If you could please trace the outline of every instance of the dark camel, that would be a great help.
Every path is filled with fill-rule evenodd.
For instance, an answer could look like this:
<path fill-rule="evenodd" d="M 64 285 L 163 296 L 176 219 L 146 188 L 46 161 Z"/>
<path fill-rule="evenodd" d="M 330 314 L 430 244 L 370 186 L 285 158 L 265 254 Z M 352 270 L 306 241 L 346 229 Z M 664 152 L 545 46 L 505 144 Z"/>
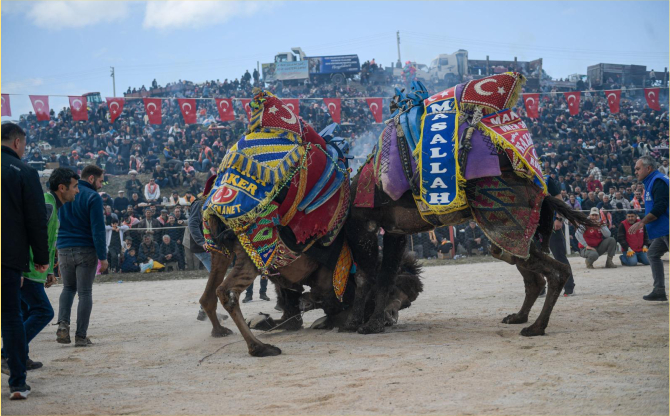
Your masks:
<path fill-rule="evenodd" d="M 216 252 L 212 252 L 212 267 L 205 290 L 200 299 L 200 303 L 213 324 L 212 336 L 219 337 L 230 335 L 233 331 L 221 325 L 216 315 L 217 298 L 232 318 L 247 343 L 250 355 L 259 357 L 280 355 L 281 350 L 275 346 L 263 343 L 255 337 L 245 321 L 240 308 L 239 296 L 253 281 L 259 273 L 255 266 L 233 233 L 225 229 L 225 225 L 217 217 L 212 217 L 209 222 L 210 230 L 219 246 L 224 247 L 232 253 L 230 257 Z M 312 295 L 303 299 L 302 306 L 307 309 L 307 299 L 313 302 L 308 309 L 322 308 L 326 313 L 326 319 L 316 326 L 320 329 L 332 328 L 334 323 L 341 322 L 342 313 L 351 303 L 355 289 L 354 278 L 349 280 L 343 303 L 337 299 L 333 289 L 333 272 L 305 254 L 287 266 L 277 269 L 277 274 L 268 277 L 279 289 L 279 305 L 283 311 L 282 317 L 274 323 L 281 329 L 296 330 L 302 328 L 300 301 L 304 285 L 311 286 Z M 406 271 L 399 281 L 399 287 L 395 288 L 385 307 L 385 316 L 397 320 L 398 310 L 408 307 L 423 288 L 418 276 L 420 270 L 412 261 L 408 261 Z M 232 258 L 236 259 L 230 272 L 226 274 Z"/>
<path fill-rule="evenodd" d="M 401 256 L 405 249 L 408 234 L 428 231 L 435 228 L 422 219 L 409 190 L 398 201 L 392 201 L 377 184 L 375 192 L 380 203 L 374 208 L 352 208 L 346 227 L 347 237 L 352 251 L 356 253 L 356 259 L 360 275 L 356 280 L 367 281 L 368 276 L 376 275 L 376 303 L 374 312 L 370 319 L 365 322 L 364 315 L 366 291 L 371 289 L 371 284 L 362 284 L 357 287 L 356 301 L 345 325 L 340 329 L 346 331 L 357 331 L 364 334 L 383 332 L 385 327 L 384 309 L 395 280 Z M 559 199 L 547 195 L 542 203 L 537 233 L 543 236 L 543 251 L 534 244 L 530 244 L 530 255 L 528 259 L 514 257 L 492 244 L 491 251 L 492 256 L 516 266 L 523 277 L 525 288 L 525 299 L 519 312 L 506 316 L 502 322 L 508 324 L 520 324 L 528 322 L 529 313 L 544 286 L 546 277 L 548 290 L 542 311 L 535 322 L 521 331 L 522 336 L 544 335 L 553 308 L 569 276 L 569 268 L 546 254 L 555 210 L 575 226 L 591 224 L 587 217 L 578 211 L 573 211 Z M 442 225 L 457 225 L 473 217 L 470 210 L 466 209 L 439 217 Z M 380 227 L 384 229 L 382 261 L 379 265 L 377 234 Z M 511 172 L 510 162 L 504 154 L 499 154 L 499 161 L 503 171 Z M 351 186 L 351 201 L 355 200 L 359 174 L 353 178 Z M 524 179 L 513 175 L 515 180 L 527 186 L 536 186 Z"/>

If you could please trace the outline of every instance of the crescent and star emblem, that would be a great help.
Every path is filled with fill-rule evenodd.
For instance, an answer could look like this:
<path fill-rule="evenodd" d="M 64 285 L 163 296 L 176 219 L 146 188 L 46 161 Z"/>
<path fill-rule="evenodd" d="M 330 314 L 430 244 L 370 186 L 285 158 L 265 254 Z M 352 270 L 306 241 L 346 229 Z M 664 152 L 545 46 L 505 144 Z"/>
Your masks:
<path fill-rule="evenodd" d="M 651 96 L 655 97 L 655 93 L 654 91 L 650 91 L 647 95 L 649 97 L 653 97 Z"/>
<path fill-rule="evenodd" d="M 228 102 L 224 100 L 222 100 L 219 105 L 222 110 L 222 111 L 226 112 L 229 106 Z M 225 103 L 226 107 L 224 108 L 223 106 Z"/>
<path fill-rule="evenodd" d="M 226 203 L 232 201 L 237 194 L 237 191 L 224 186 L 224 187 L 220 188 L 214 196 L 213 201 L 217 203 Z"/>
<path fill-rule="evenodd" d="M 294 105 L 291 103 L 287 104 L 287 105 L 290 109 L 291 111 L 295 111 Z"/>
<path fill-rule="evenodd" d="M 79 110 L 81 108 L 82 104 L 81 100 L 77 99 L 73 101 L 73 107 L 74 105 L 74 104 L 79 103 L 79 105 L 74 107 L 76 108 L 75 109 Z"/>
<path fill-rule="evenodd" d="M 536 100 L 532 97 L 530 97 L 526 99 L 526 104 L 530 106 L 533 106 L 534 105 L 535 101 Z M 529 104 L 531 101 L 533 104 L 533 105 Z"/>
<path fill-rule="evenodd" d="M 375 114 L 378 110 L 378 104 L 376 103 L 372 103 L 370 106 L 371 109 Z M 374 111 L 373 109 L 374 106 Z"/>
<path fill-rule="evenodd" d="M 333 110 L 331 111 L 336 111 L 337 107 L 334 103 L 330 102 L 332 103 L 329 103 L 327 107 L 328 107 L 329 111 L 331 107 L 332 106 L 333 106 Z"/>
<path fill-rule="evenodd" d="M 493 92 L 488 92 L 483 90 L 482 87 L 485 84 L 490 82 L 497 83 L 497 79 L 484 79 L 474 85 L 474 89 L 479 95 L 484 96 L 489 96 L 493 94 Z"/>
<path fill-rule="evenodd" d="M 186 106 L 188 106 L 189 110 L 193 107 L 188 103 L 184 103 L 182 106 L 182 108 L 185 112 L 186 114 L 190 113 L 186 110 Z"/>
<path fill-rule="evenodd" d="M 43 111 L 43 107 L 45 106 L 43 101 L 41 100 L 37 100 L 35 101 L 36 111 L 41 113 Z M 41 104 L 38 108 L 37 104 L 39 103 Z"/>
<path fill-rule="evenodd" d="M 149 109 L 152 105 L 154 108 L 154 112 L 157 108 L 156 104 L 152 103 L 150 103 L 147 105 L 147 109 Z M 153 114 L 153 111 L 149 112 L 152 114 Z"/>
<path fill-rule="evenodd" d="M 281 120 L 288 124 L 297 124 L 297 120 L 296 117 L 286 105 L 282 105 L 282 107 L 292 116 L 289 118 L 279 117 Z M 278 110 L 276 106 L 272 106 L 268 111 L 269 113 L 274 114 L 278 111 Z"/>
<path fill-rule="evenodd" d="M 609 100 L 610 96 L 614 97 L 614 100 L 616 100 L 616 94 L 612 93 L 611 93 L 607 95 L 607 99 Z"/>
<path fill-rule="evenodd" d="M 111 102 L 109 106 L 111 110 L 112 109 L 114 108 L 114 106 L 115 104 L 117 108 L 120 107 L 118 103 L 119 102 L 114 101 L 112 102 Z M 113 110 L 113 112 L 116 113 L 116 110 Z"/>

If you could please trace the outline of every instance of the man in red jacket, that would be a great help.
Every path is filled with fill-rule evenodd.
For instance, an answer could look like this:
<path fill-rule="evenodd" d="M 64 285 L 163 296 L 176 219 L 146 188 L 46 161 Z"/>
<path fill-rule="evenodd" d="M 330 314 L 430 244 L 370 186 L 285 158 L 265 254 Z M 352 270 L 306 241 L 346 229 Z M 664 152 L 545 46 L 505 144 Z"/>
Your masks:
<path fill-rule="evenodd" d="M 599 227 L 580 227 L 575 234 L 575 236 L 579 242 L 580 254 L 585 260 L 587 269 L 593 269 L 593 263 L 602 255 L 607 253 L 607 257 L 606 268 L 616 268 L 612 260 L 616 250 L 616 240 L 612 237 L 609 228 L 604 223 Z M 590 219 L 595 222 L 600 221 L 600 213 L 598 208 L 593 207 L 590 212 Z"/>
<path fill-rule="evenodd" d="M 642 227 L 630 235 L 629 230 L 632 225 L 640 221 L 637 214 L 633 211 L 628 211 L 626 220 L 622 221 L 618 227 L 617 239 L 622 248 L 622 253 L 619 257 L 623 266 L 636 266 L 638 262 L 646 265 L 650 265 L 647 255 L 647 248 L 650 244 L 646 228 Z"/>

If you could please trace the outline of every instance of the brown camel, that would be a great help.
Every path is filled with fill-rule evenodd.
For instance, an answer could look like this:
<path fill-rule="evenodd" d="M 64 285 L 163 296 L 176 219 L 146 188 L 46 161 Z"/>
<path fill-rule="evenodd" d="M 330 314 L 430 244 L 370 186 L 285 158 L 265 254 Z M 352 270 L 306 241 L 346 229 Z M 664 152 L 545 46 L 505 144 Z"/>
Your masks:
<path fill-rule="evenodd" d="M 233 256 L 227 256 L 217 252 L 212 252 L 212 267 L 205 290 L 200 299 L 201 304 L 213 325 L 212 336 L 219 337 L 230 335 L 233 331 L 221 325 L 216 316 L 217 298 L 232 318 L 247 343 L 250 355 L 259 357 L 280 355 L 281 350 L 275 346 L 263 343 L 256 338 L 247 324 L 240 308 L 239 296 L 253 281 L 259 273 L 257 269 L 233 233 L 221 232 L 226 226 L 215 217 L 210 222 L 210 230 L 218 245 L 229 250 Z M 279 289 L 279 304 L 283 311 L 282 318 L 274 322 L 279 329 L 296 330 L 302 328 L 302 321 L 300 308 L 303 285 L 311 286 L 311 295 L 303 299 L 302 303 L 304 310 L 323 308 L 327 317 L 317 324 L 316 329 L 332 328 L 334 324 L 341 322 L 346 314 L 346 308 L 351 305 L 355 286 L 350 278 L 342 303 L 336 298 L 333 288 L 333 272 L 305 254 L 289 265 L 277 269 L 277 273 L 268 277 Z M 392 319 L 397 320 L 398 311 L 407 307 L 416 299 L 423 288 L 418 276 L 420 270 L 414 261 L 406 260 L 406 268 L 400 276 L 397 287 L 394 287 L 385 308 L 385 315 L 387 322 Z M 236 261 L 230 272 L 225 273 L 234 257 Z M 368 303 L 368 309 L 373 309 L 374 301 Z"/>
<path fill-rule="evenodd" d="M 353 207 L 345 228 L 350 246 L 355 253 L 360 275 L 356 280 L 362 283 L 357 288 L 356 301 L 346 323 L 340 330 L 357 331 L 362 334 L 383 332 L 385 325 L 384 309 L 399 266 L 399 260 L 405 249 L 407 235 L 431 230 L 436 228 L 422 219 L 409 190 L 399 199 L 393 202 L 377 185 L 374 197 L 380 201 L 374 208 L 363 208 Z M 569 275 L 569 268 L 546 254 L 534 244 L 530 244 L 530 255 L 526 260 L 503 252 L 499 247 L 492 245 L 491 253 L 494 257 L 516 266 L 523 277 L 526 295 L 520 311 L 505 317 L 502 323 L 519 324 L 527 323 L 529 313 L 544 285 L 546 276 L 548 290 L 542 311 L 535 322 L 521 331 L 521 335 L 528 336 L 544 335 L 551 312 Z M 558 211 L 575 226 L 590 224 L 588 218 L 579 212 L 571 210 L 564 202 L 548 195 L 542 202 L 538 232 L 544 236 L 544 245 L 548 243 L 554 211 Z M 371 319 L 364 321 L 364 312 L 366 291 L 371 289 L 370 284 L 365 284 L 367 277 L 376 274 L 376 307 Z M 520 178 L 512 172 L 510 162 L 504 154 L 500 154 L 499 159 L 505 180 L 523 188 L 533 186 L 528 180 Z M 439 216 L 440 225 L 456 225 L 462 223 L 473 217 L 470 210 L 463 210 Z M 377 240 L 377 234 L 380 227 L 384 229 L 382 262 L 380 266 Z M 352 200 L 355 199 L 359 175 L 352 179 Z M 471 183 L 467 183 L 466 192 L 469 200 L 473 199 Z"/>

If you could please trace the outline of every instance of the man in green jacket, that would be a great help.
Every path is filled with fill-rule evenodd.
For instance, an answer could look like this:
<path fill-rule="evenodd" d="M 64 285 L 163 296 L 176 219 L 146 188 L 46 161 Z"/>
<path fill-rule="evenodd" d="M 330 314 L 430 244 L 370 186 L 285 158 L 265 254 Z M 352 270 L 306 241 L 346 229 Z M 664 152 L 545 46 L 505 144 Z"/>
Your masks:
<path fill-rule="evenodd" d="M 51 286 L 56 280 L 54 276 L 54 263 L 59 222 L 58 217 L 58 209 L 65 203 L 74 201 L 76 195 L 79 191 L 78 184 L 79 175 L 67 168 L 59 168 L 54 170 L 49 179 L 49 187 L 50 191 L 44 194 L 46 209 L 48 236 L 49 264 L 47 272 L 40 272 L 35 269 L 32 250 L 30 250 L 29 261 L 29 272 L 24 272 L 20 292 L 26 340 L 26 357 L 28 357 L 30 341 L 50 323 L 54 316 L 54 311 L 44 289 Z M 27 358 L 26 370 L 32 370 L 42 367 L 42 363 Z M 6 374 L 9 372 L 4 353 L 2 353 L 2 372 Z"/>

